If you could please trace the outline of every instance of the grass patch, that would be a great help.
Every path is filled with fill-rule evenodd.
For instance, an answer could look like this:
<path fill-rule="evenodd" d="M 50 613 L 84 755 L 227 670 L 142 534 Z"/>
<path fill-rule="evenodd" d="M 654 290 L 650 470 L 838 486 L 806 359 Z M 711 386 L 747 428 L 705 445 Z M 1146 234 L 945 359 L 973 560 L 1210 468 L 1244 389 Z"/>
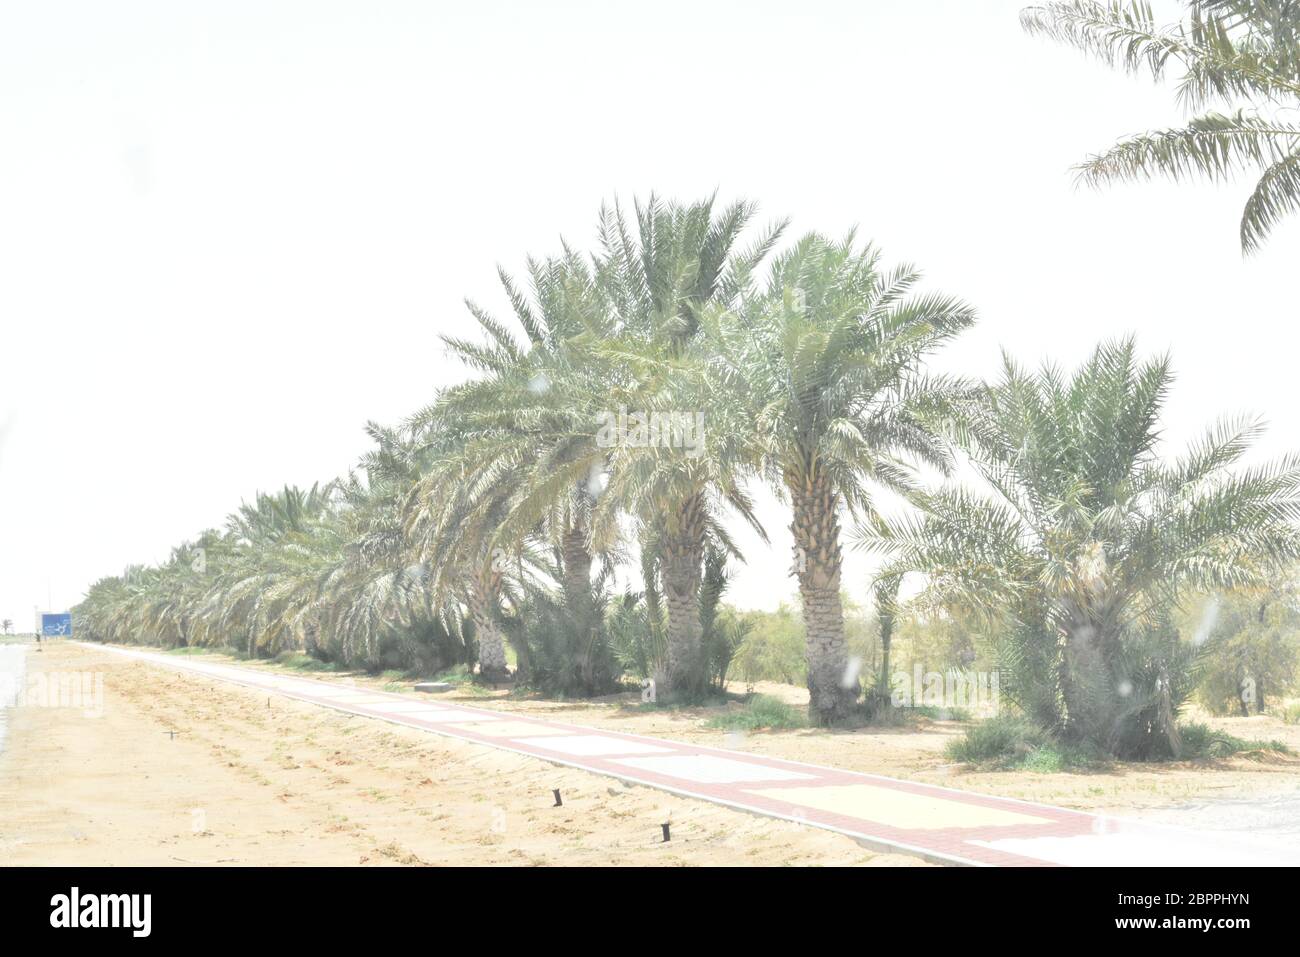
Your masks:
<path fill-rule="evenodd" d="M 298 651 L 284 651 L 274 657 L 273 661 L 277 664 L 290 669 L 302 671 L 336 671 L 341 670 L 337 664 L 323 661 Z"/>
<path fill-rule="evenodd" d="M 438 682 L 443 682 L 457 686 L 472 684 L 474 680 L 474 675 L 468 665 L 460 664 L 436 673 L 431 680 Z"/>
<path fill-rule="evenodd" d="M 944 752 L 952 760 L 991 769 L 1032 771 L 1050 773 L 1094 767 L 1105 763 L 1104 759 L 1082 747 L 1059 742 L 1022 716 L 1000 715 L 975 724 L 961 737 L 948 744 Z M 1246 740 L 1198 723 L 1180 725 L 1184 760 L 1211 760 L 1248 752 L 1293 753 L 1282 741 Z"/>
<path fill-rule="evenodd" d="M 961 737 L 949 742 L 944 753 L 952 760 L 964 763 L 1009 766 L 1050 743 L 1048 736 L 1038 727 L 1022 717 L 999 715 L 975 724 Z"/>
<path fill-rule="evenodd" d="M 1183 757 L 1190 760 L 1223 758 L 1244 752 L 1263 751 L 1290 755 L 1291 750 L 1285 743 L 1276 740 L 1242 739 L 1223 731 L 1214 729 L 1199 723 L 1188 723 L 1179 727 L 1183 748 Z"/>
<path fill-rule="evenodd" d="M 949 743 L 945 749 L 946 756 L 955 761 L 1000 770 L 1020 770 L 1051 773 L 1091 766 L 1097 763 L 1095 756 L 1082 749 L 1057 742 L 1047 733 L 1027 719 L 1013 715 L 998 715 L 975 724 L 961 737 Z"/>
<path fill-rule="evenodd" d="M 738 698 L 715 694 L 702 698 L 696 698 L 687 696 L 679 697 L 673 694 L 661 694 L 653 701 L 624 702 L 621 706 L 624 710 L 642 712 L 675 711 L 704 708 L 723 708 L 735 702 Z"/>
<path fill-rule="evenodd" d="M 182 656 L 221 655 L 243 660 L 247 658 L 247 654 L 243 650 L 231 647 L 210 647 L 189 646 L 166 649 L 164 653 Z"/>
<path fill-rule="evenodd" d="M 972 720 L 972 716 L 968 709 L 954 707 L 948 708 L 930 705 L 921 705 L 902 709 L 908 713 L 923 716 L 932 720 L 967 722 Z"/>
<path fill-rule="evenodd" d="M 435 674 L 429 681 L 451 684 L 457 692 L 479 697 L 492 695 L 492 690 L 485 684 L 478 682 L 471 666 L 464 664 L 459 664 Z"/>
<path fill-rule="evenodd" d="M 1013 767 L 1018 770 L 1045 773 L 1056 773 L 1064 771 L 1077 770 L 1097 766 L 1101 762 L 1085 750 L 1056 743 L 1049 743 L 1038 747 L 1023 756 Z"/>
<path fill-rule="evenodd" d="M 769 695 L 755 695 L 738 711 L 717 715 L 709 719 L 706 726 L 732 731 L 736 730 L 751 731 L 763 729 L 790 729 L 807 727 L 807 719 L 803 711 Z"/>

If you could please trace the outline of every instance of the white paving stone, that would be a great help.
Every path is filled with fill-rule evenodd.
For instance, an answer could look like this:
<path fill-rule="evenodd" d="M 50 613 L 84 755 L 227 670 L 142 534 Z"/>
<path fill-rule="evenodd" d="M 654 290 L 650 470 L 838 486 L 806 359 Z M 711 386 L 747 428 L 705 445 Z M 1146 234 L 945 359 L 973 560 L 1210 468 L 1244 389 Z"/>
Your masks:
<path fill-rule="evenodd" d="M 417 718 L 424 721 L 452 724 L 461 723 L 473 723 L 498 720 L 495 717 L 447 710 L 441 711 L 432 709 L 425 711 L 407 711 L 394 714 L 394 717 L 407 718 Z"/>
<path fill-rule="evenodd" d="M 366 702 L 362 705 L 370 710 L 387 714 L 422 713 L 426 714 L 433 713 L 458 715 L 460 712 L 419 701 L 387 701 Z"/>
<path fill-rule="evenodd" d="M 513 739 L 516 743 L 523 743 L 529 746 L 576 756 L 596 756 L 616 754 L 642 754 L 671 753 L 671 748 L 664 747 L 602 735 L 553 735 L 517 738 Z"/>
<path fill-rule="evenodd" d="M 700 783 L 720 783 L 801 780 L 814 780 L 816 776 L 747 762 L 705 755 L 673 755 L 662 757 L 632 758 L 613 762 L 621 765 Z"/>

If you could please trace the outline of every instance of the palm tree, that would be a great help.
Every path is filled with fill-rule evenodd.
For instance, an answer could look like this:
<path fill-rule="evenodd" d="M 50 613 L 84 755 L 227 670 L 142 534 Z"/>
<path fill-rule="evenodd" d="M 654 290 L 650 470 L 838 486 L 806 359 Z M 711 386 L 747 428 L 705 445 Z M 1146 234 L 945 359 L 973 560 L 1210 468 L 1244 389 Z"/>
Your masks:
<path fill-rule="evenodd" d="M 665 644 L 662 668 L 655 676 L 659 691 L 681 700 L 696 700 L 708 690 L 709 676 L 705 643 L 710 612 L 704 593 L 706 564 L 717 563 L 716 575 L 722 575 L 726 557 L 740 555 L 720 518 L 726 509 L 734 512 L 767 541 L 744 484 L 750 470 L 745 456 L 745 429 L 722 424 L 730 417 L 708 401 L 709 392 L 699 365 L 690 355 L 666 356 L 656 342 L 642 345 L 608 343 L 628 370 L 632 385 L 627 392 L 615 393 L 618 409 L 630 409 L 626 421 L 606 419 L 601 430 L 610 434 L 599 441 L 607 447 L 605 486 L 592 514 L 597 528 L 623 513 L 631 518 L 641 548 L 643 575 L 648 572 L 646 597 L 664 610 Z"/>
<path fill-rule="evenodd" d="M 751 202 L 736 202 L 715 214 L 715 197 L 691 204 L 664 203 L 652 194 L 645 203 L 634 203 L 635 236 L 619 205 L 601 210 L 598 273 L 616 312 L 615 337 L 605 348 L 621 371 L 610 378 L 626 392 L 612 388 L 607 413 L 623 410 L 613 403 L 626 399 L 634 415 L 697 413 L 704 408 L 680 387 L 688 379 L 679 362 L 698 329 L 698 312 L 708 304 L 730 303 L 779 238 L 786 223 L 776 223 L 743 249 L 735 248 L 757 209 Z M 704 690 L 700 594 L 705 553 L 732 550 L 716 518 L 722 501 L 729 501 L 756 526 L 732 465 L 712 442 L 701 457 L 675 454 L 678 450 L 619 441 L 610 451 L 607 503 L 620 503 L 637 520 L 641 548 L 654 549 L 666 619 L 667 669 L 657 677 L 661 692 L 694 698 Z"/>
<path fill-rule="evenodd" d="M 335 483 L 336 500 L 326 519 L 344 547 L 319 550 L 313 574 L 315 589 L 302 595 L 308 623 L 304 636 L 306 650 L 376 667 L 384 661 L 386 645 L 395 644 L 404 667 L 443 668 L 463 660 L 463 645 L 441 624 L 427 564 L 409 561 L 409 544 L 404 533 L 404 505 L 409 491 L 426 468 L 418 444 L 404 432 L 370 423 L 365 427 L 376 446 L 361 458 L 360 470 Z M 421 639 L 433 638 L 433 646 Z"/>
<path fill-rule="evenodd" d="M 881 664 L 868 700 L 872 712 L 886 709 L 891 704 L 892 656 L 892 643 L 897 624 L 899 608 L 899 592 L 903 576 L 898 568 L 885 568 L 877 578 L 873 588 L 881 650 Z"/>
<path fill-rule="evenodd" d="M 207 628 L 221 635 L 225 645 L 240 637 L 249 656 L 302 647 L 316 620 L 313 603 L 321 566 L 340 554 L 346 544 L 340 529 L 330 516 L 333 483 L 327 486 L 314 485 L 306 490 L 289 486 L 274 494 L 258 493 L 252 503 L 244 503 L 228 520 L 227 532 L 231 545 L 231 555 L 216 572 L 203 612 Z"/>
<path fill-rule="evenodd" d="M 493 682 L 510 679 L 506 653 L 502 603 L 507 574 L 517 557 L 495 544 L 494 532 L 502 519 L 511 486 L 510 468 L 482 469 L 473 444 L 454 434 L 442 433 L 422 439 L 432 464 L 411 488 L 404 503 L 405 533 L 413 555 L 429 567 L 431 585 L 437 604 L 445 611 L 456 605 L 464 605 L 474 626 L 480 677 Z"/>
<path fill-rule="evenodd" d="M 1069 0 L 1027 8 L 1021 15 L 1025 30 L 1068 44 L 1133 74 L 1144 70 L 1160 81 L 1175 63 L 1184 70 L 1177 91 L 1184 106 L 1200 113 L 1184 126 L 1154 131 L 1125 139 L 1077 167 L 1081 180 L 1092 185 L 1164 176 L 1177 181 L 1196 175 L 1219 181 L 1240 172 L 1259 177 L 1241 217 L 1240 238 L 1244 253 L 1257 250 L 1278 221 L 1300 205 L 1300 127 L 1287 117 L 1300 105 L 1300 4 L 1292 0 L 1184 0 L 1189 12 L 1185 22 L 1169 26 L 1157 25 L 1150 5 L 1142 0 Z M 1227 114 L 1210 109 L 1211 104 L 1228 109 Z"/>
<path fill-rule="evenodd" d="M 810 233 L 774 262 L 766 291 L 746 298 L 740 310 L 706 309 L 701 320 L 703 379 L 716 390 L 707 407 L 731 411 L 721 430 L 744 435 L 751 461 L 792 503 L 796 575 L 804 608 L 811 714 L 820 723 L 843 721 L 854 708 L 858 692 L 857 676 L 847 673 L 841 582 L 840 516 L 843 508 L 856 515 L 871 511 L 871 482 L 896 489 L 910 489 L 910 469 L 901 456 L 944 467 L 948 452 L 926 425 L 925 415 L 937 412 L 956 387 L 951 381 L 921 377 L 919 360 L 973 323 L 973 309 L 957 300 L 939 295 L 908 295 L 919 274 L 907 265 L 883 272 L 875 247 L 856 248 L 853 234 L 838 242 Z"/>
<path fill-rule="evenodd" d="M 454 445 L 460 468 L 474 475 L 496 475 L 504 498 L 500 518 L 490 530 L 489 550 L 501 549 L 514 553 L 530 538 L 555 550 L 564 610 L 579 656 L 590 656 L 603 642 L 603 627 L 593 591 L 592 573 L 597 555 L 608 559 L 616 545 L 610 528 L 603 537 L 592 530 L 593 478 L 603 467 L 604 454 L 595 441 L 596 411 L 608 403 L 608 386 L 597 366 L 575 348 L 577 341 L 607 336 L 612 314 L 590 262 L 566 247 L 561 257 L 528 261 L 530 289 L 526 295 L 505 272 L 499 273 L 523 341 L 474 302 L 468 305 L 484 336 L 480 343 L 444 336 L 449 350 L 481 375 L 477 379 L 445 390 L 433 405 L 411 419 L 413 430 Z"/>
<path fill-rule="evenodd" d="M 394 655 L 407 667 L 442 668 L 463 660 L 463 645 L 440 624 L 426 565 L 408 563 L 402 511 L 408 490 L 424 469 L 417 446 L 407 436 L 371 423 L 366 430 L 377 445 L 346 478 L 307 490 L 288 487 L 276 494 L 261 494 L 230 517 L 225 533 L 210 530 L 174 550 L 170 560 L 156 568 L 130 568 L 125 575 L 96 582 L 76 611 L 81 631 L 93 640 L 238 647 L 252 655 L 298 649 L 323 659 L 375 669 Z"/>
<path fill-rule="evenodd" d="M 1274 568 L 1300 555 L 1300 458 L 1288 457 L 1275 464 L 1234 469 L 1261 430 L 1255 420 L 1232 420 L 1214 428 L 1182 458 L 1170 464 L 1158 457 L 1159 418 L 1172 379 L 1167 356 L 1139 363 L 1132 340 L 1102 344 L 1072 377 L 1049 365 L 1032 375 L 1007 358 L 1001 379 L 975 396 L 962 412 L 956 435 L 987 487 L 987 493 L 956 486 L 914 496 L 920 516 L 882 523 L 866 540 L 928 576 L 927 599 L 980 611 L 997 635 L 1009 677 L 1001 686 L 1032 718 L 1061 737 L 1128 758 L 1177 753 L 1176 709 L 1190 689 L 1196 648 L 1175 632 L 1169 617 L 1188 591 L 1266 584 Z"/>

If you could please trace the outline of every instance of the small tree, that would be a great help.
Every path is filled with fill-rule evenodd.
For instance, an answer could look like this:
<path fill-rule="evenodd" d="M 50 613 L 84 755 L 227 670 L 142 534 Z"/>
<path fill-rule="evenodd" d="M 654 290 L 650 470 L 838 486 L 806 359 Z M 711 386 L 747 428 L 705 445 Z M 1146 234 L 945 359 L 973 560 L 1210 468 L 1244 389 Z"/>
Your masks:
<path fill-rule="evenodd" d="M 1219 714 L 1237 713 L 1243 716 L 1264 712 L 1269 696 L 1282 696 L 1294 685 L 1300 660 L 1300 610 L 1293 587 L 1285 585 L 1254 589 L 1240 589 L 1225 595 L 1212 595 L 1188 610 L 1184 631 L 1209 644 L 1197 697 L 1210 710 Z"/>

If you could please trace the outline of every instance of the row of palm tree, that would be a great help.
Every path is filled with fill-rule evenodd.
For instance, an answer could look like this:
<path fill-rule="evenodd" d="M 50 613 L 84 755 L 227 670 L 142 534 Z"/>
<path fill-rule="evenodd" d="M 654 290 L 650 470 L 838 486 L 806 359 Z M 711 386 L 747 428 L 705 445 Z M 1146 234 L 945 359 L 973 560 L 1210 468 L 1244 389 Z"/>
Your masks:
<path fill-rule="evenodd" d="M 628 217 L 618 205 L 600 211 L 597 250 L 529 262 L 527 291 L 502 274 L 515 329 L 470 302 L 478 336 L 444 337 L 445 345 L 476 373 L 446 390 L 397 430 L 370 429 L 379 447 L 346 479 L 304 493 L 290 488 L 239 509 L 224 532 L 206 532 L 165 565 L 98 583 L 81 610 L 97 634 L 112 641 L 142 630 L 167 643 L 237 643 L 253 654 L 296 648 L 375 661 L 391 632 L 428 619 L 452 634 L 472 634 L 482 676 L 505 678 L 510 644 L 525 676 L 533 669 L 522 611 L 549 583 L 561 601 L 575 683 L 591 691 L 617 680 L 604 636 L 607 596 L 600 583 L 638 551 L 664 639 L 658 692 L 689 700 L 703 694 L 710 675 L 706 637 L 711 612 L 700 605 L 706 570 L 738 556 L 726 520 L 736 514 L 765 534 L 754 515 L 750 485 L 764 481 L 790 498 L 797 555 L 795 570 L 806 611 L 813 711 L 824 722 L 847 718 L 857 697 L 857 679 L 845 680 L 839 513 L 866 506 L 870 481 L 901 488 L 910 481 L 909 453 L 941 463 L 947 452 L 923 421 L 953 384 L 920 375 L 921 356 L 973 321 L 970 308 L 945 296 L 913 296 L 914 269 L 883 270 L 875 248 L 809 234 L 772 259 L 785 223 L 750 232 L 753 204 L 665 203 L 653 197 Z M 594 425 L 629 410 L 642 423 L 708 414 L 697 444 L 637 440 Z M 205 555 L 205 569 L 190 568 L 195 548 Z M 766 282 L 754 274 L 770 258 Z"/>
<path fill-rule="evenodd" d="M 1263 581 L 1275 563 L 1296 558 L 1297 463 L 1232 473 L 1255 431 L 1248 425 L 1217 431 L 1185 461 L 1168 467 L 1157 456 L 1158 414 L 1170 380 L 1167 360 L 1139 364 L 1131 342 L 1103 346 L 1072 379 L 1051 368 L 1034 377 L 1009 362 L 1002 382 L 984 385 L 928 373 L 924 360 L 975 321 L 974 309 L 956 298 L 918 290 L 919 274 L 909 265 L 887 268 L 873 245 L 809 232 L 780 249 L 787 223 L 755 229 L 753 204 L 669 203 L 652 197 L 627 214 L 618 204 L 600 210 L 595 251 L 528 261 L 525 285 L 502 273 L 508 322 L 469 302 L 474 332 L 442 340 L 472 371 L 396 429 L 369 427 L 375 447 L 350 475 L 325 486 L 262 496 L 173 554 L 169 563 L 98 582 L 78 609 L 79 627 L 102 640 L 236 646 L 253 655 L 291 650 L 378 667 L 389 661 L 442 667 L 473 658 L 485 680 L 515 680 L 564 693 L 613 691 L 633 657 L 655 676 L 659 695 L 695 701 L 718 681 L 719 605 L 727 562 L 744 559 L 728 531 L 738 519 L 767 535 L 755 513 L 753 493 L 764 485 L 788 505 L 794 549 L 791 571 L 803 602 L 811 717 L 830 725 L 859 712 L 860 681 L 845 647 L 842 565 L 846 521 L 855 543 L 886 555 L 877 593 L 882 612 L 892 617 L 903 576 L 919 572 L 927 584 L 919 600 L 978 609 L 1003 641 L 1016 698 L 1028 713 L 1060 733 L 1135 753 L 1171 736 L 1189 665 L 1165 624 L 1187 588 Z M 930 489 L 927 472 L 950 473 L 957 462 L 975 466 L 980 482 Z M 875 505 L 883 489 L 912 502 L 905 517 L 885 518 Z M 640 594 L 612 595 L 618 569 L 641 571 Z"/>

